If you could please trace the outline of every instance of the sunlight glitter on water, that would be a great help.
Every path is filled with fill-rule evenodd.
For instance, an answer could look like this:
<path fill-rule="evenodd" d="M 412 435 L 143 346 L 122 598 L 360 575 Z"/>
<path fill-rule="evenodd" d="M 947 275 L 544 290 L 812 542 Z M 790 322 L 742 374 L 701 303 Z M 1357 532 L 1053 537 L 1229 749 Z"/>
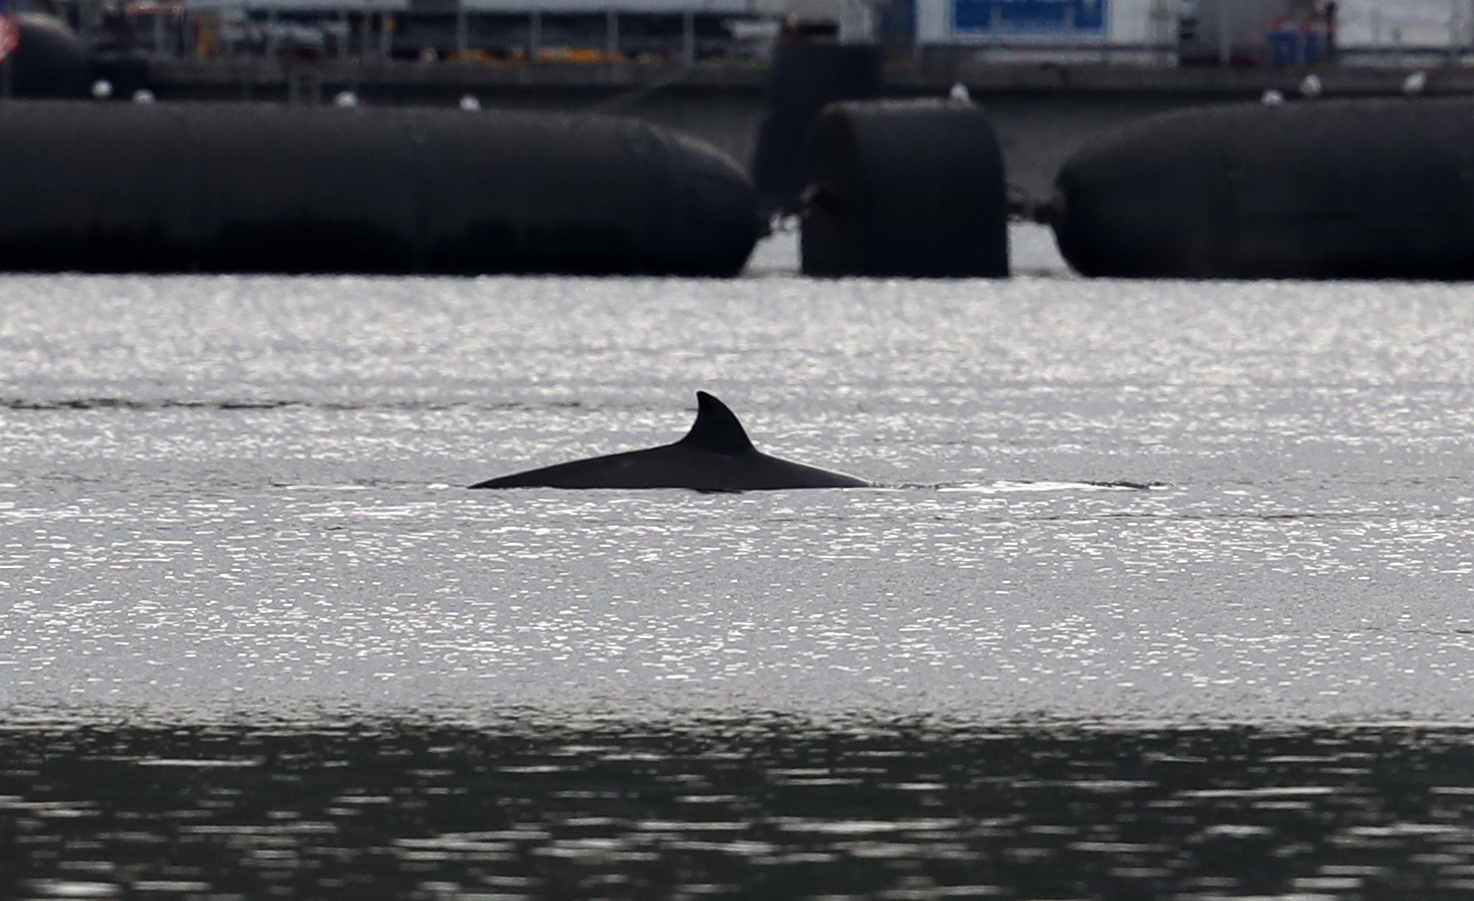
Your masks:
<path fill-rule="evenodd" d="M 1474 297 L 1450 285 L 1096 282 L 1046 273 L 1001 282 L 805 281 L 772 270 L 729 282 L 646 279 L 374 279 L 5 277 L 0 336 L 0 818 L 0 894 L 27 896 L 548 897 L 1456 898 L 1470 889 L 1474 640 Z M 512 469 L 673 441 L 690 427 L 695 389 L 720 393 L 764 450 L 874 479 L 882 489 L 711 495 L 676 492 L 469 492 L 460 486 Z"/>
<path fill-rule="evenodd" d="M 281 706 L 545 705 L 583 707 L 745 706 L 755 700 L 802 710 L 1221 718 L 1436 717 L 1474 714 L 1468 610 L 1474 459 L 1474 307 L 1458 288 L 1438 285 L 1114 283 L 1032 275 L 1004 282 L 807 281 L 772 272 L 734 281 L 544 279 L 10 278 L 1 332 L 5 491 L 0 496 L 0 586 L 16 600 L 0 617 L 0 700 L 9 705 L 111 705 L 130 710 L 272 711 Z M 712 497 L 672 492 L 466 492 L 458 486 L 528 465 L 673 441 L 689 427 L 695 388 L 719 390 L 764 450 L 861 474 L 887 487 L 857 492 Z"/>

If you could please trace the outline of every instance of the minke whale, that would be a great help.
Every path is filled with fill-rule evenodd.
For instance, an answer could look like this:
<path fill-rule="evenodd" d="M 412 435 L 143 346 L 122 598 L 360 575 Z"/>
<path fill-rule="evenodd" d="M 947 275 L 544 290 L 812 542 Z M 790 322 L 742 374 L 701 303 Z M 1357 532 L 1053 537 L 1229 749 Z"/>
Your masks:
<path fill-rule="evenodd" d="M 619 488 L 627 489 L 680 488 L 711 492 L 813 488 L 869 487 L 869 483 L 855 477 L 777 458 L 758 451 L 731 410 L 715 396 L 698 390 L 698 417 L 687 435 L 673 444 L 579 460 L 494 478 L 468 487 L 475 489 L 536 487 L 575 489 Z"/>

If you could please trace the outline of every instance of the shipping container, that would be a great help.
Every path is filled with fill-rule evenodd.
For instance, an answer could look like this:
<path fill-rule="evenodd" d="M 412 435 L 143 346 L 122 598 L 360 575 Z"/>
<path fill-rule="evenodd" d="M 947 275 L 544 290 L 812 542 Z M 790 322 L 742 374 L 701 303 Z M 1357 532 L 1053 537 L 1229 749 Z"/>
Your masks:
<path fill-rule="evenodd" d="M 1289 66 L 1316 65 L 1331 62 L 1335 57 L 1338 4 L 1332 0 L 1182 0 L 1179 9 L 1179 58 L 1184 65 L 1255 66 Z"/>
<path fill-rule="evenodd" d="M 1159 53 L 1176 51 L 1176 0 L 915 0 L 916 40 L 921 45 L 965 47 L 1030 58 L 1055 55 L 1064 60 L 1083 54 L 1092 55 L 1126 52 Z"/>

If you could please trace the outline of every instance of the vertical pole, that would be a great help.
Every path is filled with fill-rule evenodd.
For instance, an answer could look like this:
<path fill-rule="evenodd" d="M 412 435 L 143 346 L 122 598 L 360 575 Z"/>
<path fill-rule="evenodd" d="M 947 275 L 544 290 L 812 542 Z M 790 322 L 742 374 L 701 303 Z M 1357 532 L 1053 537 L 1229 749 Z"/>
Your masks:
<path fill-rule="evenodd" d="M 1464 36 L 1465 28 L 1463 18 L 1465 0 L 1450 0 L 1449 34 L 1450 58 L 1450 65 L 1458 65 L 1463 55 L 1464 49 Z"/>
<path fill-rule="evenodd" d="M 1180 28 L 1179 15 L 1174 6 L 1169 6 L 1168 0 L 1157 0 L 1159 13 L 1157 37 L 1161 62 L 1174 65 L 1180 54 Z"/>
<path fill-rule="evenodd" d="M 1458 48 L 1460 43 L 1459 34 L 1462 25 L 1459 21 L 1460 7 L 1461 0 L 1450 0 L 1449 8 L 1448 31 L 1449 65 L 1456 65 L 1459 53 Z"/>
<path fill-rule="evenodd" d="M 166 39 L 163 7 L 156 3 L 153 9 L 152 36 L 154 54 L 161 57 L 166 55 Z"/>
<path fill-rule="evenodd" d="M 535 7 L 530 11 L 529 32 L 529 47 L 528 52 L 529 62 L 537 62 L 541 49 L 541 10 Z"/>
<path fill-rule="evenodd" d="M 464 0 L 457 0 L 456 7 L 456 46 L 458 58 L 465 59 L 469 51 L 469 40 L 468 11 Z"/>
<path fill-rule="evenodd" d="M 917 16 L 921 14 L 916 5 L 922 0 L 907 0 L 907 15 L 911 17 L 908 36 L 911 40 L 911 64 L 920 70 L 923 57 L 921 50 L 921 28 L 917 21 Z M 943 27 L 951 31 L 952 20 L 957 19 L 957 3 L 953 0 L 943 0 L 947 24 Z"/>
<path fill-rule="evenodd" d="M 278 12 L 274 2 L 268 7 L 267 16 L 267 32 L 266 51 L 268 58 L 275 58 L 277 54 L 277 48 L 279 35 L 278 22 Z"/>
<path fill-rule="evenodd" d="M 1222 67 L 1228 67 L 1231 60 L 1232 42 L 1230 31 L 1230 20 L 1229 7 L 1232 0 L 1218 0 L 1217 4 L 1218 16 L 1219 62 Z"/>
<path fill-rule="evenodd" d="M 687 10 L 682 15 L 683 36 L 682 43 L 682 59 L 684 64 L 688 66 L 694 63 L 696 54 L 695 41 L 694 12 Z"/>
<path fill-rule="evenodd" d="M 77 6 L 78 24 L 78 33 L 85 45 L 91 48 L 94 44 L 93 38 L 95 30 L 92 15 L 93 4 L 86 2 L 79 2 Z"/>
<path fill-rule="evenodd" d="M 612 7 L 606 11 L 606 55 L 609 63 L 619 59 L 619 38 L 618 11 Z"/>

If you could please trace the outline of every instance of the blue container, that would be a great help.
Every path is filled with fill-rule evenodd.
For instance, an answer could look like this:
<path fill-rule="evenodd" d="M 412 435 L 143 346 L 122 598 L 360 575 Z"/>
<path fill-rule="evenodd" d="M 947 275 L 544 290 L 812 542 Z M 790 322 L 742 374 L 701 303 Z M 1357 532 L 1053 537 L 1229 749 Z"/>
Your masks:
<path fill-rule="evenodd" d="M 1319 26 L 1295 26 L 1279 28 L 1269 33 L 1266 38 L 1269 51 L 1269 65 L 1276 67 L 1316 65 L 1327 58 L 1328 40 L 1324 28 Z"/>

